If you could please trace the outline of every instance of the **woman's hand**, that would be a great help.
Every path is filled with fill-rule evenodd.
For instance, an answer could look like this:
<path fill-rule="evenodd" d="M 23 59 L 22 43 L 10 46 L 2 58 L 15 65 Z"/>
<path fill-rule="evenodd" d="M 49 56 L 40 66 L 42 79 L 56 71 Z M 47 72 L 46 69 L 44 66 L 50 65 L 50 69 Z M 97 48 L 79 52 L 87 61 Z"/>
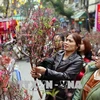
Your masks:
<path fill-rule="evenodd" d="M 35 78 L 40 78 L 42 74 L 44 74 L 46 72 L 46 68 L 39 66 L 37 67 L 33 67 L 32 71 L 31 72 L 32 77 Z"/>
<path fill-rule="evenodd" d="M 34 78 L 40 78 L 41 76 L 41 74 L 39 73 L 34 73 L 32 70 L 31 72 L 31 76 Z"/>
<path fill-rule="evenodd" d="M 38 73 L 43 74 L 46 72 L 46 68 L 39 66 L 37 67 L 36 67 L 32 70 L 34 70 Z"/>

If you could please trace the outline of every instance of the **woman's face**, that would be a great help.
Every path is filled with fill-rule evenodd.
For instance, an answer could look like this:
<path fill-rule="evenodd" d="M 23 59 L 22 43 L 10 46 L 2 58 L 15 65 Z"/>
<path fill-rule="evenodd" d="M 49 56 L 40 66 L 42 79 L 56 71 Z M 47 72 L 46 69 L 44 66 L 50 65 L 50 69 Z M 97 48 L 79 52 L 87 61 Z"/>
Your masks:
<path fill-rule="evenodd" d="M 99 48 L 97 55 L 100 57 L 100 50 Z"/>
<path fill-rule="evenodd" d="M 78 47 L 77 48 L 76 43 L 72 36 L 73 35 L 70 35 L 65 39 L 64 44 L 64 50 L 70 52 L 72 52 L 76 51 Z"/>
<path fill-rule="evenodd" d="M 95 63 L 96 67 L 100 69 L 100 58 L 96 60 Z"/>
<path fill-rule="evenodd" d="M 80 50 L 78 51 L 83 52 L 85 50 L 85 46 L 82 40 L 80 47 Z"/>
<path fill-rule="evenodd" d="M 53 44 L 55 48 L 61 48 L 62 46 L 62 41 L 59 35 L 55 36 L 54 39 Z"/>

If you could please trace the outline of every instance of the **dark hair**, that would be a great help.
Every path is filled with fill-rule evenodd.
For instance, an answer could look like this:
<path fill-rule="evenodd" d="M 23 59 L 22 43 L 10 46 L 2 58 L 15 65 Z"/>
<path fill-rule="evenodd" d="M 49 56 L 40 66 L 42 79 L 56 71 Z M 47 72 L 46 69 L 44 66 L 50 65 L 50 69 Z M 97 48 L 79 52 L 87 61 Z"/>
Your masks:
<path fill-rule="evenodd" d="M 86 37 L 82 39 L 85 49 L 83 52 L 84 52 L 85 57 L 91 60 L 92 58 L 92 50 L 91 52 L 92 47 L 88 38 L 86 38 Z"/>
<path fill-rule="evenodd" d="M 80 34 L 81 30 L 76 29 L 75 32 L 79 34 Z"/>
<path fill-rule="evenodd" d="M 71 30 L 76 29 L 73 27 L 71 27 Z"/>
<path fill-rule="evenodd" d="M 76 44 L 79 48 L 81 43 L 81 39 L 80 35 L 79 35 L 76 33 L 72 34 L 71 34 L 76 43 Z"/>
<path fill-rule="evenodd" d="M 86 37 L 82 39 L 83 43 L 85 47 L 84 54 L 85 54 L 91 51 L 92 47 L 88 38 L 87 39 Z"/>

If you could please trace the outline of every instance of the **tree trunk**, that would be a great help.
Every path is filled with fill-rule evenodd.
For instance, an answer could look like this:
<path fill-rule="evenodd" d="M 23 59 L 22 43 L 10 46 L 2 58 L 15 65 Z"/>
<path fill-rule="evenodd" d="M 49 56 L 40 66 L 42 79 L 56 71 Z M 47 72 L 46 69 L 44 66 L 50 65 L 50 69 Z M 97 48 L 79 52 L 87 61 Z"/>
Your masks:
<path fill-rule="evenodd" d="M 8 13 L 9 5 L 9 0 L 7 0 L 6 12 L 5 17 L 6 19 L 8 17 Z"/>

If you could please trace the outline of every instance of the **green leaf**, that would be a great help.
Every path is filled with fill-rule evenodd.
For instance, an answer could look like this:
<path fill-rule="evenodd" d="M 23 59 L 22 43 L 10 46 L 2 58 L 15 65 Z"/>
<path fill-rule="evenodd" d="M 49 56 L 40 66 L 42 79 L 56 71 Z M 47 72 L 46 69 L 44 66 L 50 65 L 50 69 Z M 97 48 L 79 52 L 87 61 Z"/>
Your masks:
<path fill-rule="evenodd" d="M 40 35 L 44 34 L 43 33 L 43 30 L 39 30 L 38 33 Z"/>
<path fill-rule="evenodd" d="M 53 97 L 52 93 L 50 92 L 46 92 L 46 94 L 51 95 Z"/>
<path fill-rule="evenodd" d="M 51 91 L 46 92 L 46 94 L 51 95 L 53 97 L 55 97 L 59 91 L 59 90 L 54 89 Z"/>
<path fill-rule="evenodd" d="M 60 92 L 59 91 L 60 90 L 55 91 L 55 95 L 56 95 Z"/>

